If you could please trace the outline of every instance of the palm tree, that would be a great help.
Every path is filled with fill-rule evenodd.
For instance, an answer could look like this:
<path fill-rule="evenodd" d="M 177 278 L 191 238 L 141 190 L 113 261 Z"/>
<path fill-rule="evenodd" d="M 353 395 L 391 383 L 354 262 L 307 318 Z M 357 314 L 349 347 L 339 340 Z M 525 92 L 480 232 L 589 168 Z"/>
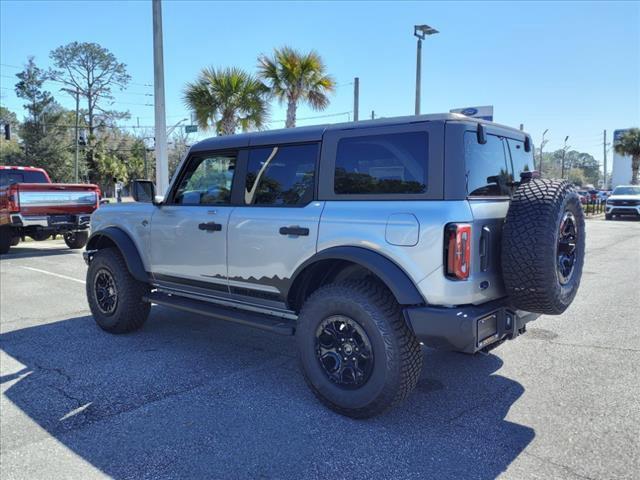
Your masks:
<path fill-rule="evenodd" d="M 273 58 L 265 55 L 260 56 L 258 60 L 258 67 L 259 75 L 267 84 L 273 95 L 279 100 L 280 104 L 287 102 L 287 109 L 286 128 L 295 127 L 297 106 L 300 101 L 305 101 L 315 110 L 324 110 L 329 104 L 328 94 L 333 92 L 335 88 L 335 82 L 332 77 L 325 73 L 325 66 L 319 54 L 314 51 L 304 54 L 290 47 L 285 47 L 274 50 Z"/>
<path fill-rule="evenodd" d="M 235 68 L 217 69 L 210 67 L 202 70 L 196 82 L 187 84 L 184 91 L 184 99 L 186 106 L 194 112 L 199 126 L 206 131 L 212 123 L 218 135 L 234 135 L 239 128 L 245 131 L 252 129 L 262 129 L 268 117 L 268 90 L 258 79 L 241 69 Z"/>
<path fill-rule="evenodd" d="M 623 133 L 616 141 L 614 145 L 615 152 L 623 156 L 627 155 L 632 157 L 631 167 L 632 171 L 631 184 L 635 185 L 639 184 L 640 157 L 640 128 L 631 128 Z"/>

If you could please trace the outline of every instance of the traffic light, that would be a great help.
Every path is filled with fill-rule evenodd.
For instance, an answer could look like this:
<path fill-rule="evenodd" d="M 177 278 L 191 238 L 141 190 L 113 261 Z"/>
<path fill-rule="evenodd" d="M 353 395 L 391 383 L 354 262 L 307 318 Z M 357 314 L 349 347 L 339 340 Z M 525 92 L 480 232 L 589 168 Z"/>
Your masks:
<path fill-rule="evenodd" d="M 6 123 L 4 126 L 4 132 L 5 140 L 11 140 L 11 128 L 9 123 Z"/>

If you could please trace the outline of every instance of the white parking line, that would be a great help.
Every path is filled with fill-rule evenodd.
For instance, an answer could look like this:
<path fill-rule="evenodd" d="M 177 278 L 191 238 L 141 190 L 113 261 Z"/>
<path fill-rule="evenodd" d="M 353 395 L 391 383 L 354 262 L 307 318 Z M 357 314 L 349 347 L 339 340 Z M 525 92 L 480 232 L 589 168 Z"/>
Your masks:
<path fill-rule="evenodd" d="M 80 280 L 72 277 L 47 271 L 31 267 L 23 266 L 21 266 L 21 268 L 37 272 L 42 273 L 61 278 L 73 281 L 84 284 L 87 283 L 83 280 Z"/>

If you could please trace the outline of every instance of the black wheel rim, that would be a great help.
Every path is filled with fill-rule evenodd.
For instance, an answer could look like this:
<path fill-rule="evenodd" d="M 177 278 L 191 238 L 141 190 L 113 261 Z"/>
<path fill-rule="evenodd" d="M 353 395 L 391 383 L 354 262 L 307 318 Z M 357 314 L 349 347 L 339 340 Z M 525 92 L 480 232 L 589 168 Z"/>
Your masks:
<path fill-rule="evenodd" d="M 322 369 L 329 380 L 340 387 L 346 389 L 356 389 L 362 387 L 369 379 L 373 370 L 374 358 L 370 340 L 362 327 L 354 320 L 346 316 L 336 315 L 323 320 L 316 330 L 316 339 L 315 343 L 316 357 Z"/>
<path fill-rule="evenodd" d="M 570 212 L 565 212 L 560 225 L 557 249 L 557 271 L 559 282 L 563 285 L 569 282 L 574 272 L 576 261 L 576 247 L 578 235 L 579 234 L 577 224 L 574 215 Z"/>
<path fill-rule="evenodd" d="M 94 286 L 96 301 L 98 306 L 102 313 L 107 314 L 111 314 L 116 310 L 118 300 L 116 284 L 111 272 L 105 269 L 100 269 L 95 276 Z"/>

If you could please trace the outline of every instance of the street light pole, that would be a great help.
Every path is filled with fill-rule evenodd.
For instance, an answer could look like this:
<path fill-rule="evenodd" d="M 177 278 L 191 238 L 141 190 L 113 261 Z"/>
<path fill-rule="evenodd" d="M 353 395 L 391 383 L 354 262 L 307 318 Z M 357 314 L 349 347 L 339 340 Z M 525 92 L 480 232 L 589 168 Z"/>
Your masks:
<path fill-rule="evenodd" d="M 155 134 L 156 177 L 157 191 L 159 195 L 164 195 L 168 187 L 168 168 L 167 139 L 165 105 L 164 73 L 163 58 L 163 45 L 161 0 L 152 0 L 153 27 L 154 78 Z"/>
<path fill-rule="evenodd" d="M 415 104 L 415 115 L 420 115 L 421 93 L 421 67 L 422 45 L 422 38 L 418 37 L 417 46 L 416 72 L 416 81 Z"/>
<path fill-rule="evenodd" d="M 417 37 L 416 77 L 415 107 L 415 115 L 420 115 L 421 95 L 421 68 L 422 46 L 422 42 L 426 37 L 428 35 L 439 33 L 437 30 L 427 25 L 414 25 L 414 36 Z"/>

